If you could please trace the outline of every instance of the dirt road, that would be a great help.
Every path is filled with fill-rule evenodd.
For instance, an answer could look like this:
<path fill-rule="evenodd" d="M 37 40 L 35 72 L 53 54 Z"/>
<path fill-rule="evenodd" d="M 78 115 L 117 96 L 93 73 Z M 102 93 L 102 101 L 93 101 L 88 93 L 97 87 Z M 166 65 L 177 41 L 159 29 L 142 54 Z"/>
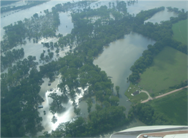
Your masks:
<path fill-rule="evenodd" d="M 141 90 L 140 93 L 142 92 L 147 94 L 148 96 L 148 100 L 147 98 L 148 101 L 153 99 L 147 91 L 143 90 Z M 143 102 L 147 100 L 145 100 L 140 103 L 142 103 Z"/>
<path fill-rule="evenodd" d="M 141 102 L 141 103 L 145 103 L 149 101 L 150 100 L 151 100 L 163 97 L 170 94 L 177 92 L 185 88 L 188 88 L 188 86 L 187 86 L 180 88 L 169 92 L 155 97 L 156 98 L 152 98 L 148 96 L 148 99 Z M 146 90 L 145 92 L 147 92 L 149 94 Z M 142 91 L 144 91 L 143 89 Z"/>

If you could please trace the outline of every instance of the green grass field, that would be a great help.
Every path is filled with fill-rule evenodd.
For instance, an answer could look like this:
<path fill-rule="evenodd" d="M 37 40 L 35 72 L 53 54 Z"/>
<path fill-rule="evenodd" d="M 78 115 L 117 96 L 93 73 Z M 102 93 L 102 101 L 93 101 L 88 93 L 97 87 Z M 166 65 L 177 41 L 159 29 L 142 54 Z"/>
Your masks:
<path fill-rule="evenodd" d="M 180 42 L 182 42 L 182 43 L 187 45 L 188 33 L 187 28 L 188 30 L 187 24 L 188 26 L 188 20 L 187 19 L 185 20 L 180 21 L 177 23 L 173 24 L 172 28 L 174 36 L 173 34 L 173 37 L 174 39 Z"/>
<path fill-rule="evenodd" d="M 141 90 L 140 89 L 138 86 L 138 85 L 129 84 L 131 85 L 128 87 L 132 89 L 127 89 L 126 93 L 125 91 L 125 95 L 129 100 L 130 98 L 131 103 L 132 103 L 136 104 L 141 102 L 141 100 L 146 100 L 148 98 L 147 94 L 143 93 L 139 93 L 138 95 L 132 96 L 131 94 L 137 90 Z"/>
<path fill-rule="evenodd" d="M 187 125 L 187 111 L 188 113 L 187 106 L 187 100 L 188 96 L 187 89 L 184 89 L 180 91 L 167 96 L 165 96 L 161 98 L 150 101 L 151 106 L 156 110 L 163 113 L 169 118 L 173 120 L 177 125 Z"/>
<path fill-rule="evenodd" d="M 143 74 L 140 75 L 141 80 L 140 81 L 138 84 L 143 89 L 149 92 L 152 97 L 169 91 L 170 90 L 169 87 L 172 86 L 176 85 L 181 83 L 181 81 L 185 81 L 187 78 L 187 56 L 183 53 L 176 50 L 170 47 L 165 47 L 154 59 L 153 64 L 148 68 L 146 70 Z"/>

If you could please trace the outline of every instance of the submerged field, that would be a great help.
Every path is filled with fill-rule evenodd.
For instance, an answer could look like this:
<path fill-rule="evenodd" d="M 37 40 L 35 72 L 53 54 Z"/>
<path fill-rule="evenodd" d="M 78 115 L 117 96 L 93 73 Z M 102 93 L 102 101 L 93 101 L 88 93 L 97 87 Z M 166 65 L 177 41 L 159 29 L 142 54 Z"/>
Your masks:
<path fill-rule="evenodd" d="M 140 75 L 141 80 L 140 81 L 138 84 L 141 88 L 149 92 L 152 97 L 164 93 L 168 91 L 170 86 L 173 86 L 181 83 L 181 81 L 185 81 L 187 78 L 187 56 L 181 52 L 178 51 L 170 47 L 165 47 L 154 59 L 153 64 L 148 68 L 146 70 L 143 74 Z"/>
<path fill-rule="evenodd" d="M 173 38 L 178 41 L 183 43 L 184 44 L 188 45 L 187 44 L 188 34 L 187 35 L 188 31 L 187 32 L 188 27 L 187 29 L 188 20 L 181 20 L 183 21 L 179 21 L 178 23 L 173 24 L 172 28 L 173 30 Z"/>
<path fill-rule="evenodd" d="M 151 106 L 156 110 L 163 113 L 164 114 L 170 119 L 174 121 L 177 125 L 187 125 L 187 100 L 188 96 L 187 89 L 184 89 L 180 91 L 164 97 L 150 101 Z"/>

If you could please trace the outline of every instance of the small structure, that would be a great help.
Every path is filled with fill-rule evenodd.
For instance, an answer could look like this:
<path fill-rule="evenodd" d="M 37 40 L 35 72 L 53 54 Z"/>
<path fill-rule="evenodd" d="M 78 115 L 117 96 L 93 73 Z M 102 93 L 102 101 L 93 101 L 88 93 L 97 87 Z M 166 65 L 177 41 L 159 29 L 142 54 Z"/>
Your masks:
<path fill-rule="evenodd" d="M 136 90 L 135 92 L 130 95 L 134 96 L 136 95 L 139 94 L 139 90 Z"/>
<path fill-rule="evenodd" d="M 38 108 L 43 108 L 43 105 L 39 105 Z"/>
<path fill-rule="evenodd" d="M 52 89 L 51 87 L 50 91 L 54 90 Z"/>
<path fill-rule="evenodd" d="M 52 84 L 49 82 L 48 85 L 49 86 Z"/>

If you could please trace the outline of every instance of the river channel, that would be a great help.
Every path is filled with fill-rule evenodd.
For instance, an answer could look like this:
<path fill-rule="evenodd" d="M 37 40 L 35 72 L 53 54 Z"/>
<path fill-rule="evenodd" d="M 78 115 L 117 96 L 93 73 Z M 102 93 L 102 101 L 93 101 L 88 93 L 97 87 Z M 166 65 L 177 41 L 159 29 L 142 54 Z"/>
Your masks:
<path fill-rule="evenodd" d="M 112 77 L 111 79 L 115 86 L 120 86 L 120 102 L 119 104 L 126 107 L 126 115 L 130 108 L 131 104 L 125 96 L 124 93 L 128 87 L 130 83 L 127 83 L 127 78 L 131 73 L 130 68 L 134 63 L 142 54 L 143 51 L 146 50 L 149 44 L 154 44 L 154 41 L 134 32 L 132 32 L 129 34 L 124 36 L 124 38 L 117 40 L 113 42 L 107 47 L 105 47 L 103 53 L 98 56 L 94 61 L 94 64 L 99 66 L 103 70 L 107 73 L 107 75 Z M 49 1 L 40 5 L 24 10 L 11 14 L 1 19 L 1 39 L 4 33 L 3 27 L 20 20 L 24 20 L 24 18 L 29 18 L 35 13 L 39 13 L 44 10 L 50 9 L 57 4 L 63 1 Z M 139 1 L 133 5 L 127 6 L 129 14 L 137 14 L 142 10 L 146 10 L 162 6 L 169 7 L 169 6 L 178 8 L 183 9 L 187 11 L 187 2 L 182 2 L 172 1 L 174 2 L 166 1 L 156 1 L 158 2 L 150 1 Z M 66 106 L 67 108 L 66 112 L 62 114 L 57 116 L 60 121 L 58 123 L 54 124 L 51 123 L 52 114 L 49 112 L 45 117 L 43 114 L 43 110 L 38 111 L 43 118 L 42 123 L 46 131 L 55 130 L 60 122 L 64 122 L 69 121 L 75 116 L 73 109 L 71 105 L 71 100 Z M 58 91 L 57 85 L 60 80 L 58 76 L 55 81 L 51 85 L 49 88 L 48 84 L 49 80 L 45 78 L 40 91 L 39 95 L 46 101 L 43 103 L 45 110 L 49 110 L 48 106 L 51 100 L 47 97 L 49 93 L 51 93 L 50 89 L 53 89 L 52 92 Z M 64 35 L 71 33 L 73 26 L 70 15 L 70 11 L 66 13 L 60 13 L 60 19 L 61 23 L 59 27 L 57 33 L 60 33 Z M 36 56 L 38 60 L 41 52 L 45 50 L 40 43 L 36 44 L 30 42 L 23 46 L 26 57 L 29 55 Z M 166 10 L 156 14 L 151 18 L 146 21 L 147 22 L 158 23 L 168 20 L 172 17 L 178 16 L 175 14 Z M 77 105 L 81 108 L 82 114 L 83 117 L 87 117 L 87 103 L 83 101 Z M 132 127 L 136 126 L 145 125 L 138 120 L 134 120 L 128 127 Z M 54 41 L 52 42 L 58 41 L 54 38 L 50 38 L 51 40 L 41 40 L 45 42 L 50 41 Z M 102 1 L 99 5 L 109 5 L 105 0 L 104 4 Z M 77 101 L 84 94 L 82 93 L 79 95 L 77 95 Z M 104 137 L 109 136 L 112 132 L 108 134 L 104 134 Z M 62 50 L 61 57 L 65 56 Z M 117 129 L 117 131 L 125 128 L 125 127 Z M 91 7 L 95 6 L 96 7 L 93 3 Z M 94 105 L 91 109 L 94 110 Z M 62 2 L 65 3 L 66 1 Z"/>

